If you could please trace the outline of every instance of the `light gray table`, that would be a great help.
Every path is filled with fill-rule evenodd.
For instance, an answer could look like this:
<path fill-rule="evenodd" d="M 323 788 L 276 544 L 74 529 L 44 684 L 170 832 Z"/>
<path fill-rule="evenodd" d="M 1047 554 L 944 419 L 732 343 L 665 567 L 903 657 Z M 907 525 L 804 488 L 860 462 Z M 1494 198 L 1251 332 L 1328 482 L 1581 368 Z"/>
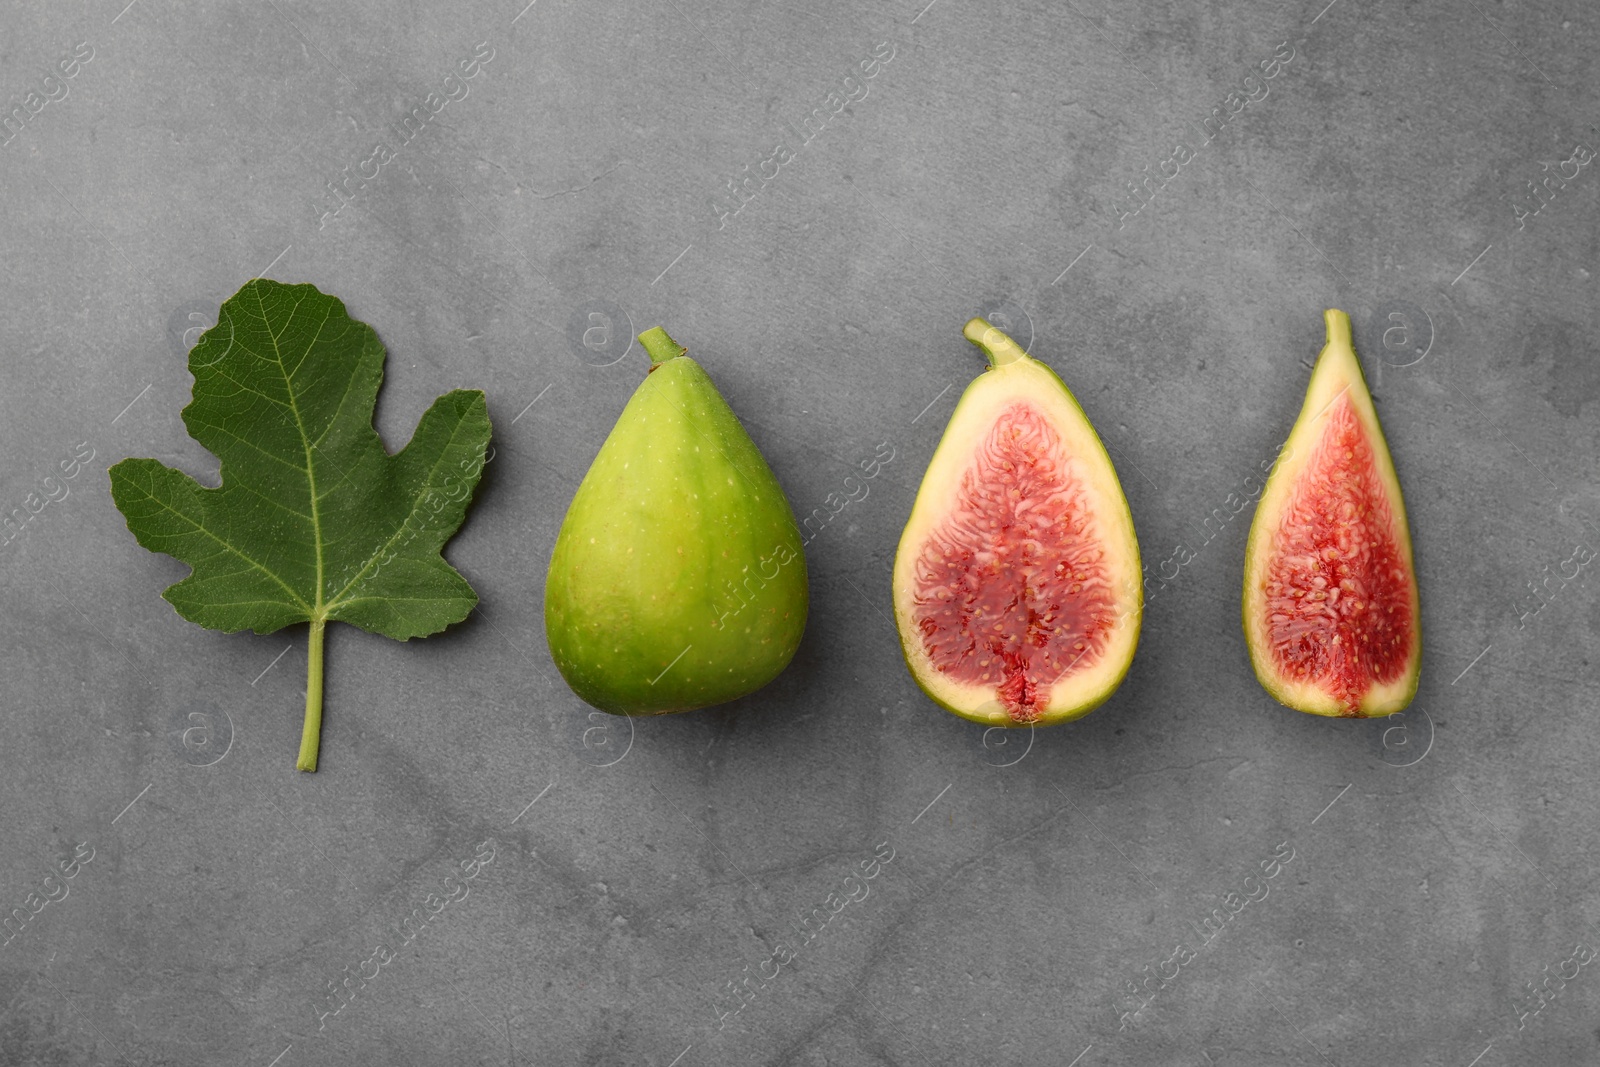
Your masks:
<path fill-rule="evenodd" d="M 1560 1065 L 1596 1062 L 1600 979 L 1580 946 L 1600 946 L 1593 678 L 1600 610 L 1592 567 L 1559 577 L 1576 548 L 1600 546 L 1597 167 L 1559 177 L 1577 146 L 1597 147 L 1597 13 L 1580 3 L 1439 3 L 778 2 L 261 4 L 12 4 L 0 17 L 0 98 L 11 111 L 0 152 L 0 447 L 4 509 L 15 516 L 62 461 L 77 473 L 0 557 L 5 648 L 0 905 L 26 917 L 0 951 L 0 1062 L 7 1064 L 545 1064 Z M 455 386 L 487 390 L 498 452 L 450 557 L 481 593 L 483 611 L 447 634 L 409 644 L 333 629 L 321 771 L 296 774 L 305 630 L 225 636 L 185 623 L 158 596 L 186 568 L 137 547 L 110 500 L 105 467 L 135 454 L 214 478 L 216 463 L 183 433 L 187 350 L 227 296 L 253 276 L 314 282 L 379 331 L 390 354 L 377 425 L 397 447 L 431 398 Z M 1149 606 L 1136 664 L 1116 697 L 1085 720 L 1033 734 L 991 735 L 930 705 L 904 671 L 889 612 L 889 563 L 925 464 L 980 357 L 959 330 L 980 309 L 1002 321 L 1071 384 L 1114 455 L 1152 569 L 1185 544 L 1197 555 Z M 813 607 L 805 645 L 777 684 L 727 708 L 634 723 L 590 715 L 556 675 L 542 636 L 543 570 L 567 500 L 645 368 L 632 334 L 660 323 L 691 348 L 744 420 L 803 515 L 885 443 L 894 460 L 809 546 Z M 1288 433 L 1330 305 L 1348 310 L 1407 495 L 1423 592 L 1426 663 L 1414 709 L 1397 721 L 1327 722 L 1277 707 L 1250 674 L 1237 615 L 1247 511 L 1205 542 L 1198 529 Z M 363 965 L 464 861 L 477 875 L 384 966 Z M 1209 941 L 1196 930 L 1264 862 L 1278 875 Z M 870 887 L 820 926 L 844 885 Z"/>

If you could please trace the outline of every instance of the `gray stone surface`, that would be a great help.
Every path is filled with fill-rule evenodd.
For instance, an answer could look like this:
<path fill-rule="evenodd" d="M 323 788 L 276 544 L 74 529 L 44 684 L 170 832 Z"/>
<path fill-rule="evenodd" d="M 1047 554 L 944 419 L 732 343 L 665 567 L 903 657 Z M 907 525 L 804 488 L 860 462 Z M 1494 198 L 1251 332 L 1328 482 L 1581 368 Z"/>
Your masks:
<path fill-rule="evenodd" d="M 0 1062 L 7 1064 L 600 1064 L 1509 1065 L 1600 1061 L 1600 975 L 1574 946 L 1600 946 L 1593 680 L 1600 607 L 1592 568 L 1560 578 L 1577 545 L 1600 546 L 1597 166 L 1558 178 L 1577 145 L 1599 145 L 1594 87 L 1600 26 L 1592 5 L 1524 0 L 1411 3 L 826 2 L 258 4 L 12 4 L 0 16 L 0 95 L 26 117 L 0 151 L 1 500 L 11 512 L 76 450 L 93 456 L 2 552 L 5 719 L 0 907 L 31 915 L 0 951 Z M 110 500 L 105 467 L 129 454 L 216 474 L 177 417 L 191 387 L 183 353 L 226 297 L 255 275 L 317 283 L 378 330 L 390 352 L 378 428 L 398 446 L 432 397 L 455 386 L 487 390 L 498 448 L 467 524 L 447 552 L 481 594 L 483 611 L 444 635 L 403 645 L 340 626 L 331 631 L 322 770 L 295 773 L 306 633 L 220 635 L 183 621 L 158 595 L 185 567 L 137 547 Z M 1197 555 L 1150 604 L 1136 664 L 1114 699 L 1081 722 L 1001 739 L 932 706 L 905 673 L 889 614 L 889 564 L 920 477 L 960 389 L 982 366 L 959 326 L 999 305 L 1075 390 L 1115 456 L 1152 572 L 1185 544 Z M 556 675 L 542 636 L 543 569 L 568 499 L 646 365 L 630 334 L 660 322 L 692 349 L 739 413 L 804 515 L 884 441 L 895 459 L 809 546 L 813 609 L 804 646 L 780 682 L 730 707 L 633 724 L 589 713 Z M 1251 676 L 1237 617 L 1247 510 L 1205 545 L 1197 530 L 1288 433 L 1329 305 L 1348 309 L 1408 496 L 1424 599 L 1426 658 L 1418 700 L 1401 721 L 1327 722 L 1277 707 Z M 476 854 L 476 877 L 333 1016 L 329 994 Z M 1264 862 L 1279 875 L 1190 960 L 1162 964 Z M 773 975 L 772 950 L 845 885 L 868 885 Z M 726 183 L 761 171 L 779 143 L 793 154 L 738 212 Z M 342 210 L 327 183 L 372 167 L 377 144 L 392 156 Z M 404 143 L 395 126 L 433 90 L 454 95 Z M 1202 126 L 1234 89 L 1255 96 L 1219 130 Z M 1126 183 L 1170 175 L 1136 214 Z M 1132 1018 L 1134 984 L 1161 991 Z"/>

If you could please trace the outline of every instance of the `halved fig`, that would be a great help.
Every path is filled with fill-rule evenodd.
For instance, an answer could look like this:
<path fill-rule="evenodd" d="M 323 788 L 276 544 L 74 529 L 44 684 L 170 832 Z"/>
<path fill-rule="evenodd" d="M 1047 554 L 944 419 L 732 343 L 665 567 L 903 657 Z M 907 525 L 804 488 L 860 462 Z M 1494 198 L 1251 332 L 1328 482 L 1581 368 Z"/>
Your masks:
<path fill-rule="evenodd" d="M 1345 717 L 1382 717 L 1405 709 L 1416 693 L 1420 672 L 1420 606 L 1408 524 L 1398 478 L 1352 343 L 1349 317 L 1338 309 L 1325 310 L 1326 342 L 1310 379 L 1304 405 L 1261 496 L 1247 543 L 1243 587 L 1243 625 L 1254 670 L 1263 687 L 1284 705 L 1310 714 Z"/>
<path fill-rule="evenodd" d="M 973 318 L 963 335 L 986 353 L 990 365 L 964 392 L 932 458 L 898 547 L 893 576 L 895 618 L 908 668 L 929 698 L 962 717 L 993 726 L 1044 725 L 1083 716 L 1110 697 L 1125 676 L 1137 645 L 1142 613 L 1141 563 L 1131 515 L 1110 458 L 1082 409 L 1061 379 L 982 318 Z"/>

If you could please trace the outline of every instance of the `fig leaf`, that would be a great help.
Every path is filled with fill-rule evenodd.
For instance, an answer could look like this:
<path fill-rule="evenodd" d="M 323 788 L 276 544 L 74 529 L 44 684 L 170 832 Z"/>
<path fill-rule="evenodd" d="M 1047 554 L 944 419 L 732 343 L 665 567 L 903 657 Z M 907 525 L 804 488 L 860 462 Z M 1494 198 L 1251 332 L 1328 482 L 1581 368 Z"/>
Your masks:
<path fill-rule="evenodd" d="M 391 456 L 371 423 L 386 354 L 373 328 L 350 317 L 341 301 L 313 287 L 255 279 L 222 304 L 218 321 L 188 354 L 194 397 L 181 413 L 190 435 L 221 460 L 221 484 L 213 489 L 153 459 L 127 458 L 109 469 L 113 499 L 140 545 L 190 565 L 191 574 L 162 593 L 183 618 L 213 630 L 270 633 L 292 623 L 309 622 L 307 708 L 297 769 L 316 770 L 320 738 L 324 629 L 331 620 L 400 640 L 432 634 L 466 617 L 478 602 L 472 587 L 440 554 L 461 523 L 484 464 L 491 428 L 482 391 L 456 390 L 439 397 L 422 417 L 408 445 Z"/>

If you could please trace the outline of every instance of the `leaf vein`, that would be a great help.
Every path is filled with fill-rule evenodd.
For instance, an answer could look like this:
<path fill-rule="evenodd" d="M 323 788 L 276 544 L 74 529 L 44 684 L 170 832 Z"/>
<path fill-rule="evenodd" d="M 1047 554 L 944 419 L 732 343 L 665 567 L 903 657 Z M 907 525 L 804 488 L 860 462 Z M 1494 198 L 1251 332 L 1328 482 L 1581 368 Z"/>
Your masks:
<path fill-rule="evenodd" d="M 407 529 L 419 510 L 422 501 L 432 490 L 432 476 L 439 468 L 455 443 L 465 423 L 465 419 L 459 418 L 451 428 L 449 438 L 439 451 L 438 458 L 428 470 L 428 477 L 413 499 L 411 509 L 392 535 L 370 556 L 360 572 L 342 587 L 329 605 L 329 611 L 341 604 L 353 602 L 341 598 L 367 576 L 367 571 L 378 558 L 393 545 L 396 539 Z"/>
<path fill-rule="evenodd" d="M 193 421 L 197 426 L 216 431 L 259 453 L 267 458 L 279 463 L 293 470 L 305 473 L 305 469 L 241 436 L 227 427 L 216 423 L 203 421 L 197 416 L 193 416 Z"/>
<path fill-rule="evenodd" d="M 280 344 L 267 318 L 265 305 L 259 284 L 255 290 L 257 301 L 268 335 L 273 341 L 276 362 L 283 377 L 286 391 L 300 437 L 306 465 L 304 472 L 307 478 L 315 547 L 317 612 L 325 611 L 323 599 L 324 557 L 324 541 L 321 528 L 314 464 L 303 418 L 300 412 L 291 373 L 284 362 Z M 303 296 L 291 310 L 285 325 L 285 333 L 304 300 Z M 331 314 L 331 302 L 317 331 L 318 337 Z"/>
<path fill-rule="evenodd" d="M 147 492 L 147 499 L 182 520 L 190 524 L 194 529 L 212 539 L 224 552 L 242 560 L 274 581 L 284 590 L 297 605 L 309 612 L 310 607 L 283 578 L 266 566 L 227 541 L 203 524 L 153 494 Z"/>

